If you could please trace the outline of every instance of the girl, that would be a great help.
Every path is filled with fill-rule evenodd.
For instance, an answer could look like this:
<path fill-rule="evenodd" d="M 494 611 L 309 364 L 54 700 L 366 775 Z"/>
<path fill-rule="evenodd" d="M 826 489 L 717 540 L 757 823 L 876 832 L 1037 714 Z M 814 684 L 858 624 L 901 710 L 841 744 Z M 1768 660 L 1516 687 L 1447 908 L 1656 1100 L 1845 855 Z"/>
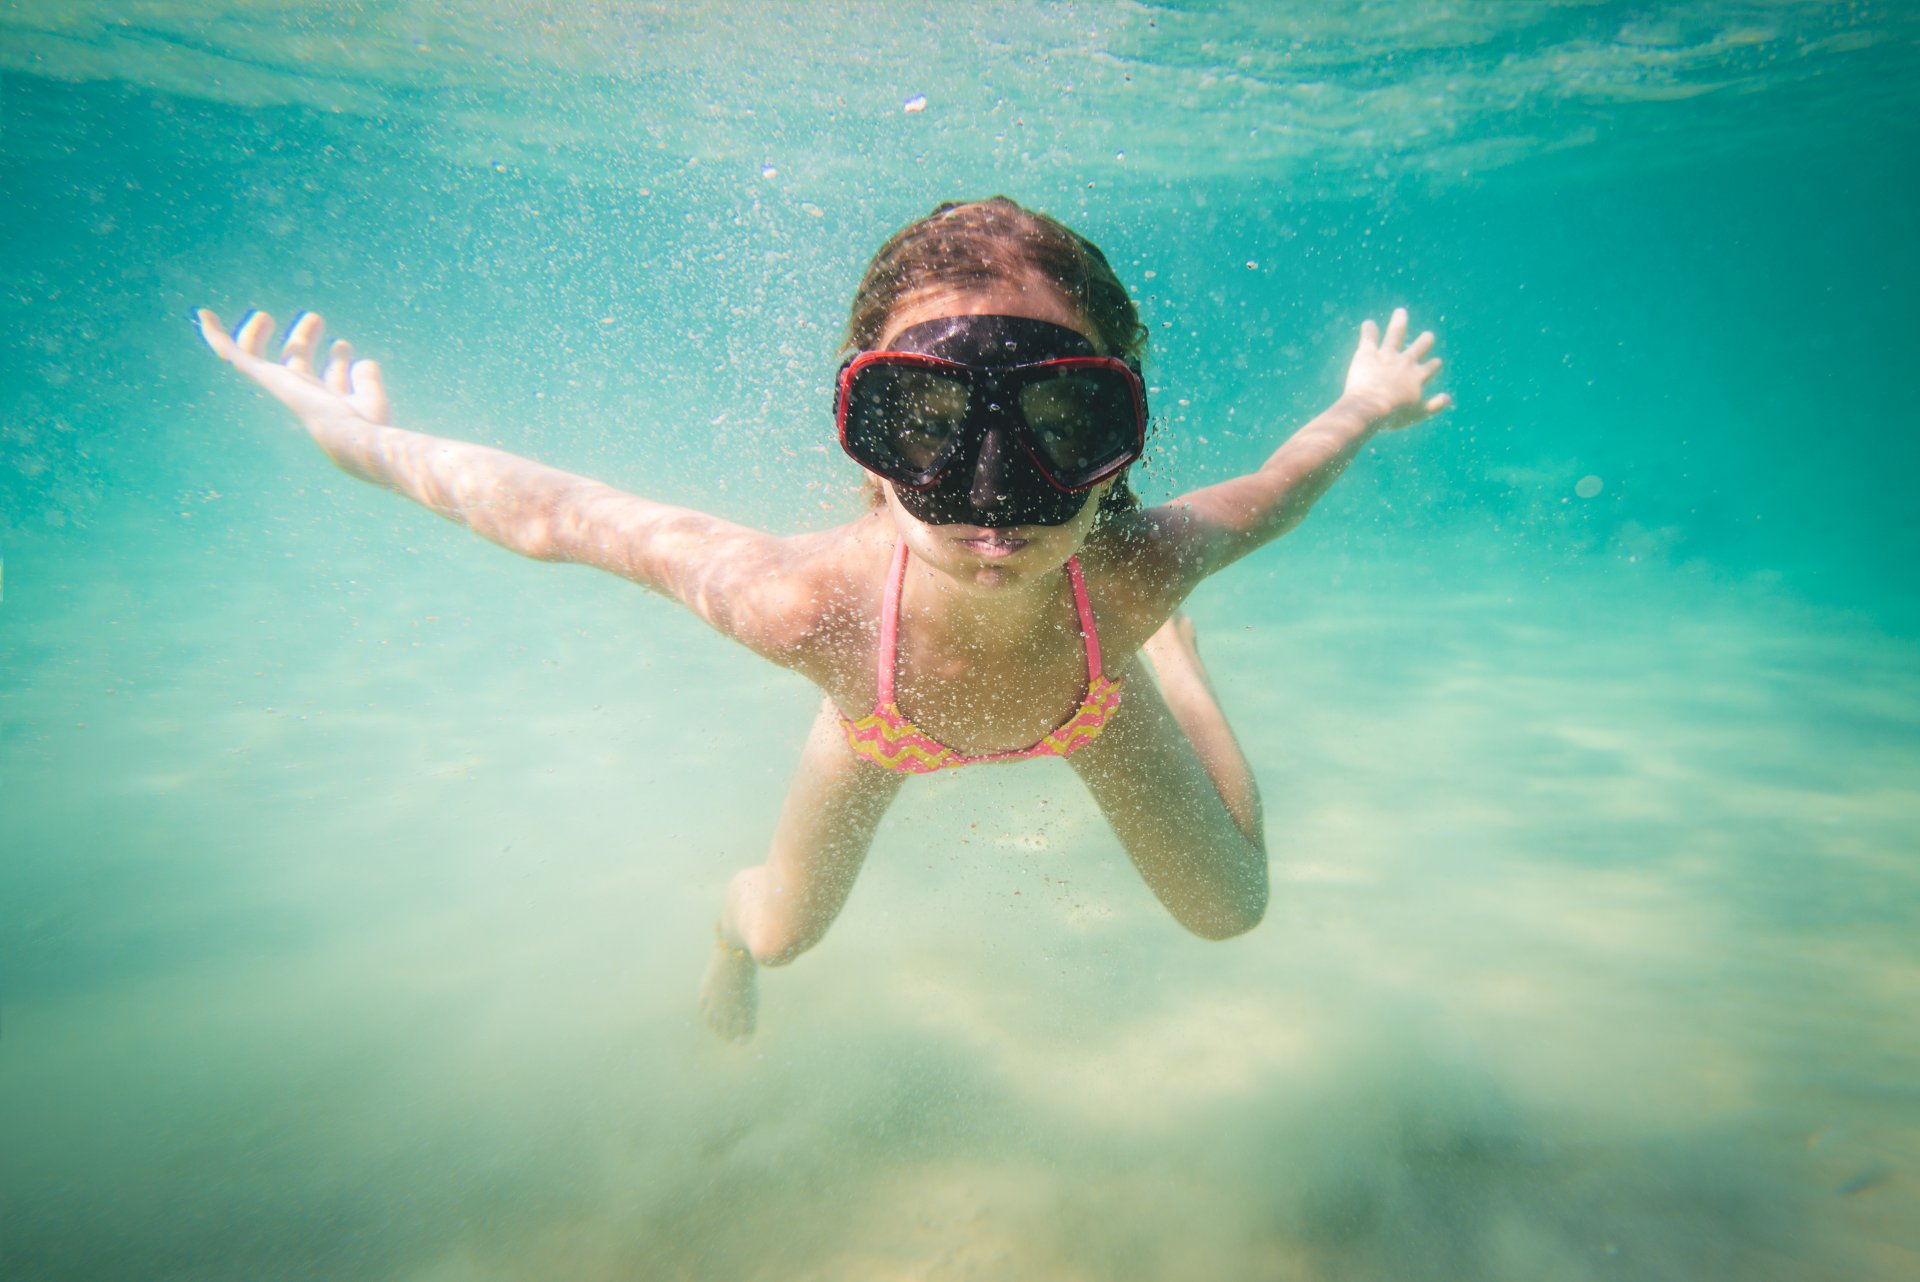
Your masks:
<path fill-rule="evenodd" d="M 1133 304 L 1098 248 L 1054 220 L 1002 198 L 944 206 L 893 236 L 874 257 L 856 293 L 834 405 L 840 444 L 867 472 L 872 510 L 835 530 L 782 538 L 641 498 L 495 450 L 392 428 L 379 368 L 336 341 L 319 370 L 320 316 L 299 317 L 275 361 L 266 353 L 273 320 L 256 311 L 230 337 L 210 310 L 194 316 L 213 351 L 288 407 L 332 460 L 351 474 L 390 488 L 529 558 L 594 565 L 674 598 L 733 640 L 815 682 L 825 693 L 763 864 L 738 872 L 725 895 L 701 999 L 709 1023 L 724 1037 L 745 1038 L 755 1025 L 757 967 L 787 963 L 820 939 L 846 900 L 880 819 L 908 775 L 984 762 L 1063 756 L 1085 783 L 1152 892 L 1185 928 L 1209 940 L 1237 936 L 1262 920 L 1269 891 L 1258 787 L 1215 699 L 1179 605 L 1200 581 L 1294 527 L 1375 432 L 1410 426 L 1451 403 L 1426 389 L 1439 366 L 1430 332 L 1406 342 L 1407 313 L 1396 309 L 1383 334 L 1367 320 L 1340 399 L 1293 435 L 1259 470 L 1144 510 L 1127 488 L 1126 471 L 1142 450 L 1148 409 L 1137 362 L 1146 335 Z"/>

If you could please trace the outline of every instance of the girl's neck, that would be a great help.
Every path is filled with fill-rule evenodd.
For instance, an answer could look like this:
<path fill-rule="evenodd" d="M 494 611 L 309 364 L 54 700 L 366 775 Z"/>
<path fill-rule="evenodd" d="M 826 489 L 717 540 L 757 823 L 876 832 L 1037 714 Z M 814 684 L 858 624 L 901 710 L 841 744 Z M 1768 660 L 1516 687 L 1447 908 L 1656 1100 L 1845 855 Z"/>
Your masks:
<path fill-rule="evenodd" d="M 902 619 L 917 631 L 932 631 L 959 648 L 1000 650 L 1017 648 L 1048 627 L 1056 626 L 1068 579 L 1065 566 L 988 584 L 967 581 L 910 558 L 901 599 Z"/>

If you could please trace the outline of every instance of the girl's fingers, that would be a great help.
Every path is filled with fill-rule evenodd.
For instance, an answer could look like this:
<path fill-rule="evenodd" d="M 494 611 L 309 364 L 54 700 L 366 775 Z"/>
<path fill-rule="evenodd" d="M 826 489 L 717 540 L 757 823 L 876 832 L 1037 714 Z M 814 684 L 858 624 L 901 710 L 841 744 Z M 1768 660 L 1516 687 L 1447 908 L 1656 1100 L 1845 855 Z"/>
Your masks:
<path fill-rule="evenodd" d="M 351 393 L 348 399 L 360 415 L 375 424 L 383 425 L 388 424 L 390 409 L 378 363 L 372 360 L 362 360 L 353 363 L 350 370 Z"/>
<path fill-rule="evenodd" d="M 1384 335 L 1384 343 L 1389 352 L 1398 352 L 1404 343 L 1408 322 L 1408 313 L 1404 307 L 1393 310 Z"/>
<path fill-rule="evenodd" d="M 1361 328 L 1361 348 L 1372 347 L 1378 347 L 1380 339 L 1378 327 L 1372 319 L 1363 320 Z"/>
<path fill-rule="evenodd" d="M 242 321 L 234 336 L 235 345 L 244 353 L 255 358 L 264 359 L 268 340 L 274 329 L 273 318 L 265 311 L 254 310 Z"/>
<path fill-rule="evenodd" d="M 1439 413 L 1451 407 L 1452 399 L 1450 395 L 1443 393 L 1428 399 L 1424 405 L 1424 412 L 1430 415 Z"/>
<path fill-rule="evenodd" d="M 223 360 L 231 362 L 237 353 L 233 339 L 216 313 L 207 308 L 195 308 L 192 314 L 203 340 Z"/>
<path fill-rule="evenodd" d="M 289 328 L 281 353 L 281 364 L 290 370 L 309 376 L 315 374 L 314 359 L 324 322 L 316 312 L 302 312 Z"/>
<path fill-rule="evenodd" d="M 353 357 L 351 345 L 344 340 L 337 340 L 332 344 L 324 376 L 324 381 L 329 390 L 341 396 L 349 396 L 352 392 L 350 374 Z"/>
<path fill-rule="evenodd" d="M 1424 331 L 1407 347 L 1407 355 L 1417 361 L 1421 360 L 1434 345 L 1436 336 L 1430 331 Z"/>
<path fill-rule="evenodd" d="M 1443 363 L 1440 358 L 1434 358 L 1423 363 L 1418 366 L 1422 382 L 1428 381 L 1441 368 Z"/>

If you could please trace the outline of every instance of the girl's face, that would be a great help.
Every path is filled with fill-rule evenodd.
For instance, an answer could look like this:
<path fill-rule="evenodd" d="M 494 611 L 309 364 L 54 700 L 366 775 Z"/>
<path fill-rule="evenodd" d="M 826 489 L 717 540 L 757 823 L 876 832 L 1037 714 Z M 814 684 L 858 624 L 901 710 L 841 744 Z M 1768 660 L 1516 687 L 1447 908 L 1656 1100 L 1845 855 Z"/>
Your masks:
<path fill-rule="evenodd" d="M 927 524 L 905 509 L 893 483 L 875 477 L 900 534 L 917 557 L 959 579 L 990 587 L 1054 572 L 1085 543 L 1098 517 L 1100 502 L 1119 479 L 1113 477 L 1089 489 L 1086 503 L 1064 524 L 986 527 L 966 524 Z M 968 315 L 1011 316 L 1047 322 L 1080 333 L 1101 352 L 1099 337 L 1062 293 L 1036 273 L 969 289 L 935 288 L 906 296 L 888 317 L 875 346 L 887 350 L 900 334 L 924 322 Z M 1032 466 L 1023 458 L 1017 465 Z"/>

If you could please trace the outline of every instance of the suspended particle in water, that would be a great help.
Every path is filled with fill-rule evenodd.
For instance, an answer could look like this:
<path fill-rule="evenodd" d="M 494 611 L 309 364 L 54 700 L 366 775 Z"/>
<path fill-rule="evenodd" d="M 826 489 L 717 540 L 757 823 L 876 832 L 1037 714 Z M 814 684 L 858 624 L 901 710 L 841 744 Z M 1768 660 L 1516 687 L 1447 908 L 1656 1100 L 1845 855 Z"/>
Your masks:
<path fill-rule="evenodd" d="M 1247 260 L 1245 264 L 1247 270 L 1254 271 L 1258 271 L 1260 266 L 1257 260 Z"/>
<path fill-rule="evenodd" d="M 909 114 L 923 112 L 927 105 L 927 97 L 923 94 L 910 97 L 903 104 L 903 111 Z"/>
<path fill-rule="evenodd" d="M 1575 494 L 1582 499 L 1591 499 L 1599 495 L 1603 489 L 1603 480 L 1596 475 L 1587 475 L 1579 480 L 1575 486 Z"/>
<path fill-rule="evenodd" d="M 762 177 L 766 179 L 773 179 L 777 174 L 777 169 L 772 163 L 768 162 L 763 164 L 760 171 Z"/>

